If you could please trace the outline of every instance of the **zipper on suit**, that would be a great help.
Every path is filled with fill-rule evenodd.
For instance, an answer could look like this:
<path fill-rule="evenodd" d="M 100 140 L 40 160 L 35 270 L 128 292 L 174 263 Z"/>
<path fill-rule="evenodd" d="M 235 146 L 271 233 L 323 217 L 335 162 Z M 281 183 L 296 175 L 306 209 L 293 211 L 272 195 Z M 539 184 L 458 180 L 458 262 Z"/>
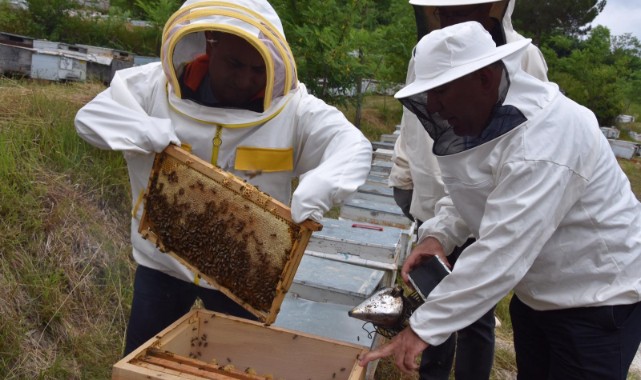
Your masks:
<path fill-rule="evenodd" d="M 219 166 L 217 164 L 220 147 L 222 143 L 222 129 L 223 129 L 221 125 L 218 125 L 216 131 L 215 135 L 213 139 L 213 148 L 211 161 L 212 165 L 217 166 Z"/>

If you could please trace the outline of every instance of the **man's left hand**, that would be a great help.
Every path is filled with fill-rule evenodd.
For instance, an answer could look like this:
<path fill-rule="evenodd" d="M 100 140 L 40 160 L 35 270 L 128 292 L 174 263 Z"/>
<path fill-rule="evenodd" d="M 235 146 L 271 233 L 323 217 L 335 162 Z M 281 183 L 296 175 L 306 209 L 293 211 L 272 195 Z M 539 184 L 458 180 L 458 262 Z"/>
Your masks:
<path fill-rule="evenodd" d="M 419 366 L 416 359 L 429 345 L 425 342 L 408 326 L 397 335 L 387 344 L 364 355 L 359 361 L 359 365 L 365 367 L 369 362 L 393 355 L 396 366 L 403 372 L 407 374 L 411 374 L 418 370 Z"/>
<path fill-rule="evenodd" d="M 433 259 L 433 256 L 438 256 L 447 267 L 451 269 L 451 266 L 448 261 L 441 244 L 435 237 L 428 237 L 414 247 L 412 251 L 405 261 L 402 267 L 401 272 L 402 279 L 406 284 L 410 285 L 409 278 L 409 274 L 413 268 L 420 264 L 424 260 Z"/>

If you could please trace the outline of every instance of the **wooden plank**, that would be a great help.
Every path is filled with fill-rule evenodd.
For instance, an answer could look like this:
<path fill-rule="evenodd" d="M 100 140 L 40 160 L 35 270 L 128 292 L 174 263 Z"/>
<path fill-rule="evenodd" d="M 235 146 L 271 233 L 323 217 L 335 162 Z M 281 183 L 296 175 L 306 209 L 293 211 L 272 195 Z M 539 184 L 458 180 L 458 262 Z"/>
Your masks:
<path fill-rule="evenodd" d="M 366 180 L 366 184 L 374 186 L 388 186 L 388 182 L 389 182 L 387 177 L 369 174 Z"/>
<path fill-rule="evenodd" d="M 382 149 L 393 150 L 395 145 L 394 143 L 386 142 L 379 142 L 375 141 L 373 142 L 372 143 L 373 149 L 378 150 L 378 149 Z"/>
<path fill-rule="evenodd" d="M 395 227 L 363 223 L 352 220 L 347 220 L 323 218 L 324 229 L 313 233 L 307 247 L 307 252 L 311 251 L 332 254 L 339 256 L 352 255 L 368 260 L 395 265 L 400 251 L 400 242 L 402 238 L 403 230 Z"/>
<path fill-rule="evenodd" d="M 385 161 L 376 159 L 372 163 L 370 171 L 371 176 L 372 175 L 377 175 L 387 177 L 389 177 L 391 171 L 392 165 L 391 161 Z"/>
<path fill-rule="evenodd" d="M 155 349 L 149 349 L 146 356 L 138 359 L 142 362 L 147 363 L 174 370 L 182 374 L 189 374 L 204 379 L 219 380 L 223 380 L 231 378 L 238 379 L 249 379 L 266 380 L 268 377 L 251 374 L 252 370 L 248 367 L 245 371 L 241 371 L 232 366 L 226 366 L 208 363 L 203 363 L 202 361 L 177 355 L 167 351 L 162 351 Z"/>
<path fill-rule="evenodd" d="M 413 222 L 406 217 L 398 206 L 386 203 L 378 203 L 365 200 L 352 198 L 347 200 L 341 208 L 340 214 L 340 218 L 386 226 L 391 226 L 403 229 L 407 229 Z"/>
<path fill-rule="evenodd" d="M 385 204 L 392 205 L 398 207 L 393 197 L 390 197 L 386 195 L 373 194 L 359 191 L 353 195 L 351 199 L 356 199 L 374 203 L 379 202 Z"/>
<path fill-rule="evenodd" d="M 393 133 L 391 134 L 382 134 L 380 140 L 381 142 L 390 143 L 394 143 L 397 139 L 399 135 L 397 133 Z"/>
<path fill-rule="evenodd" d="M 390 149 L 380 148 L 376 149 L 373 153 L 373 159 L 378 160 L 385 160 L 390 161 L 393 155 L 393 147 Z"/>
<path fill-rule="evenodd" d="M 380 359 L 370 362 L 366 371 L 365 380 L 375 380 L 375 371 L 379 363 Z M 375 336 L 372 345 L 372 350 L 382 346 L 383 344 L 387 343 L 388 339 L 379 334 L 375 334 Z"/>
<path fill-rule="evenodd" d="M 367 183 L 358 188 L 358 192 L 372 194 L 381 195 L 393 198 L 393 189 L 386 185 L 373 185 Z"/>

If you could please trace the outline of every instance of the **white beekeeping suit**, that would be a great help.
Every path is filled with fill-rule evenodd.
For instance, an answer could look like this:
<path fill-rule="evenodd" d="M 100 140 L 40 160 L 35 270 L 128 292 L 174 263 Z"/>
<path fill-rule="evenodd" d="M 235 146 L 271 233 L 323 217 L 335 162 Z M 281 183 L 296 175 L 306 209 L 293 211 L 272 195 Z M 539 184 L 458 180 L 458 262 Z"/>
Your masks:
<path fill-rule="evenodd" d="M 641 205 L 632 192 L 627 178 L 619 166 L 606 139 L 600 130 L 595 115 L 588 109 L 563 96 L 556 84 L 540 81 L 522 70 L 522 56 L 527 49 L 527 40 L 505 45 L 501 58 L 509 85 L 500 88 L 491 118 L 480 136 L 459 136 L 447 122 L 434 122 L 426 106 L 427 92 L 442 84 L 424 85 L 430 80 L 418 80 L 395 95 L 425 126 L 434 142 L 434 150 L 449 194 L 439 204 L 437 215 L 421 225 L 419 242 L 428 237 L 436 238 L 446 252 L 472 235 L 477 239 L 460 257 L 452 273 L 440 282 L 410 320 L 412 328 L 424 341 L 437 346 L 452 333 L 473 322 L 511 291 L 524 303 L 534 310 L 555 310 L 637 303 L 641 297 Z M 442 30 L 441 40 L 479 33 L 479 23 L 465 23 Z M 418 48 L 419 61 L 427 62 L 433 54 L 427 37 Z M 442 83 L 449 83 L 481 68 L 461 65 L 458 76 Z M 618 197 L 603 196 L 613 191 Z"/>
<path fill-rule="evenodd" d="M 162 35 L 161 62 L 118 71 L 110 87 L 81 109 L 76 118 L 76 128 L 82 138 L 99 148 L 123 151 L 127 160 L 134 208 L 131 229 L 134 259 L 140 264 L 185 281 L 194 281 L 194 273 L 169 255 L 161 254 L 154 245 L 140 236 L 138 228 L 142 212 L 142 195 L 146 187 L 154 155 L 171 143 L 180 144 L 199 157 L 248 181 L 281 202 L 291 205 L 293 220 L 299 222 L 309 218 L 319 220 L 334 204 L 339 204 L 365 181 L 371 162 L 371 143 L 338 110 L 308 93 L 304 85 L 298 82 L 295 63 L 278 15 L 268 2 L 261 0 L 240 0 L 233 2 L 187 1 L 167 22 Z M 265 63 L 266 85 L 256 110 L 205 105 L 185 97 L 186 66 L 206 55 L 208 41 L 205 34 L 213 32 L 241 37 L 259 52 Z M 292 195 L 291 181 L 299 177 L 299 183 Z"/>

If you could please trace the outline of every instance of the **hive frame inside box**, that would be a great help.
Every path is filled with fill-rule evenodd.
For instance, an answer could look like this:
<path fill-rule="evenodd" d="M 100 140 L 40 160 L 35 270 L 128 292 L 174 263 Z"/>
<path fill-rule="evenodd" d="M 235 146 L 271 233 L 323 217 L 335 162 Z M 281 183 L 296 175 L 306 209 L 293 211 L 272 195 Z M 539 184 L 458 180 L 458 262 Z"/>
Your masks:
<path fill-rule="evenodd" d="M 145 207 L 138 232 L 161 250 L 169 254 L 250 312 L 266 325 L 271 324 L 275 319 L 285 295 L 291 284 L 312 232 L 322 229 L 322 225 L 310 220 L 297 224 L 292 221 L 289 208 L 245 181 L 175 146 L 170 146 L 156 157 L 145 196 Z"/>
<path fill-rule="evenodd" d="M 365 368 L 358 366 L 358 359 L 368 350 L 359 346 L 271 326 L 265 326 L 257 322 L 216 313 L 202 309 L 194 309 L 114 365 L 112 375 L 113 380 L 128 379 L 243 379 L 268 379 L 361 380 L 365 379 Z"/>

